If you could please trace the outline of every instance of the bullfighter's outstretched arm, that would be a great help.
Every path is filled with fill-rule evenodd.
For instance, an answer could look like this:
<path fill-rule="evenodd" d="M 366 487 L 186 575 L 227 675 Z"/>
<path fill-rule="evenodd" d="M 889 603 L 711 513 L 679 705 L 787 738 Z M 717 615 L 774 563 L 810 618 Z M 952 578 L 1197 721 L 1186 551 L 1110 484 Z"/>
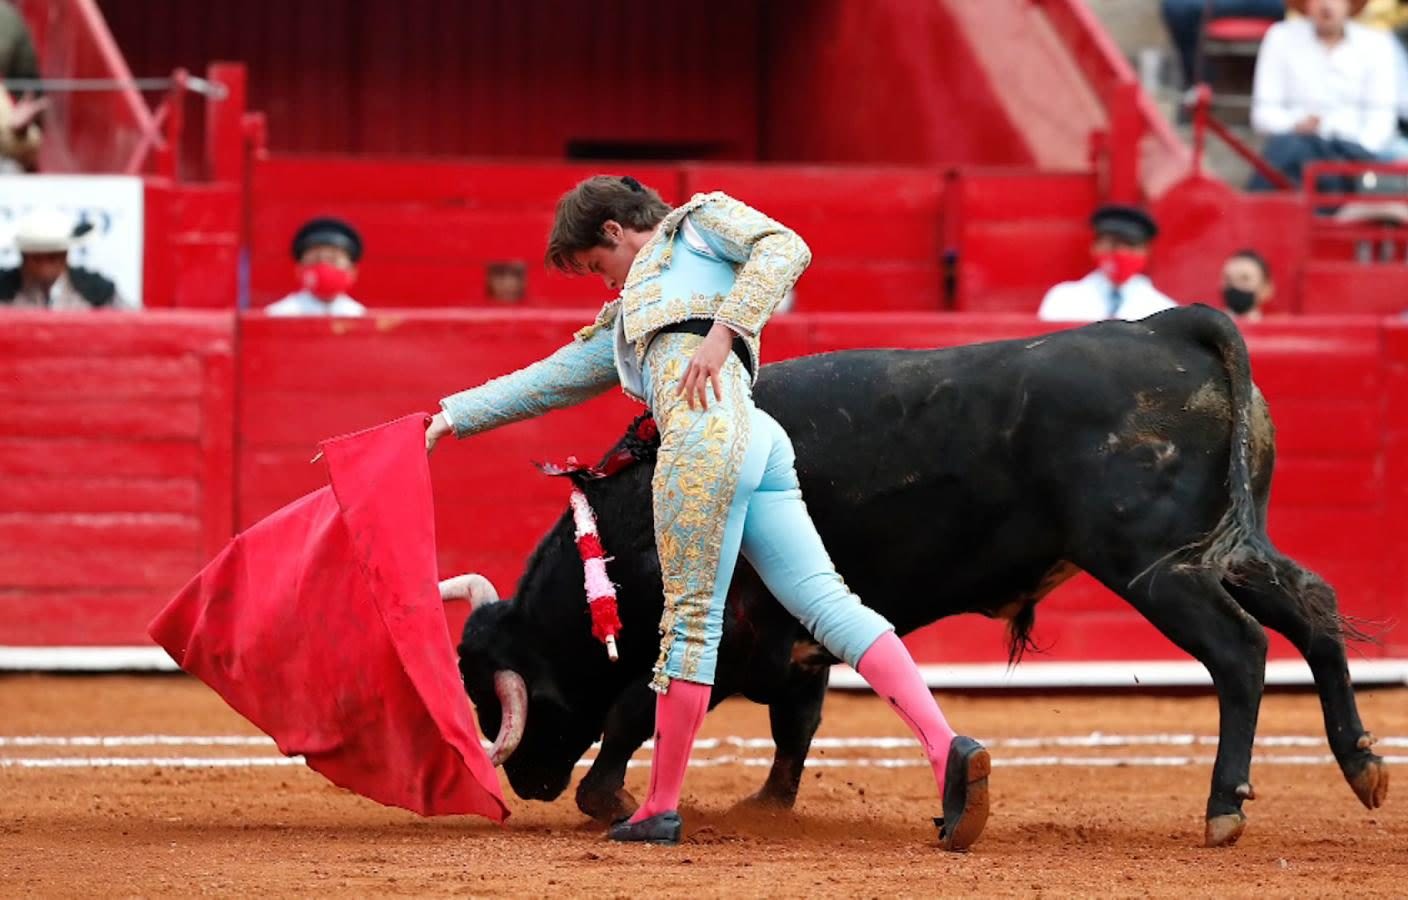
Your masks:
<path fill-rule="evenodd" d="M 509 374 L 440 400 L 444 416 L 456 436 L 460 438 L 583 402 L 620 383 L 614 359 L 613 322 L 617 307 L 614 302 L 603 309 L 596 322 L 578 332 L 575 340 L 544 359 Z"/>

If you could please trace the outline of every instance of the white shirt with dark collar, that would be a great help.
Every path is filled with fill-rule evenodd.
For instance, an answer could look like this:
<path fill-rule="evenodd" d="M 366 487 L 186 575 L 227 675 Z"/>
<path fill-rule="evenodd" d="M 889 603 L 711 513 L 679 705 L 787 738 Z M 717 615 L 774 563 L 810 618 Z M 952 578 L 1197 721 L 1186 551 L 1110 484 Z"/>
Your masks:
<path fill-rule="evenodd" d="M 1045 321 L 1088 322 L 1112 318 L 1128 320 L 1137 320 L 1161 311 L 1176 307 L 1177 303 L 1156 289 L 1150 279 L 1142 274 L 1133 276 L 1117 288 L 1104 272 L 1097 269 L 1078 281 L 1060 283 L 1049 289 L 1039 309 L 1038 317 Z"/>
<path fill-rule="evenodd" d="M 268 306 L 264 310 L 267 315 L 285 317 L 310 316 L 363 316 L 366 312 L 366 307 L 345 294 L 340 294 L 331 301 L 324 301 L 307 291 L 300 291 L 291 294 Z"/>

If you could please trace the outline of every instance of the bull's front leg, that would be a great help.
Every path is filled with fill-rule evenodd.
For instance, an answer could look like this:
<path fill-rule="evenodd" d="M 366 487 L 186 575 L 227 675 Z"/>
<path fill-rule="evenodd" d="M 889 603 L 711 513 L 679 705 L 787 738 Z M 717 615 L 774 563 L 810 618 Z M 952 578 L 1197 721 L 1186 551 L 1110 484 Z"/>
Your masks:
<path fill-rule="evenodd" d="M 656 694 L 649 687 L 651 677 L 647 676 L 623 689 L 612 706 L 606 718 L 600 749 L 594 762 L 579 784 L 576 794 L 576 802 L 580 811 L 596 820 L 610 822 L 633 813 L 638 805 L 635 799 L 624 787 L 627 765 L 634 754 L 653 733 Z"/>
<path fill-rule="evenodd" d="M 810 746 L 821 721 L 821 712 L 829 678 L 829 668 L 808 668 L 793 664 L 785 683 L 769 703 L 769 716 L 775 748 L 774 760 L 766 781 L 760 790 L 746 801 L 750 805 L 790 810 L 795 804 Z"/>

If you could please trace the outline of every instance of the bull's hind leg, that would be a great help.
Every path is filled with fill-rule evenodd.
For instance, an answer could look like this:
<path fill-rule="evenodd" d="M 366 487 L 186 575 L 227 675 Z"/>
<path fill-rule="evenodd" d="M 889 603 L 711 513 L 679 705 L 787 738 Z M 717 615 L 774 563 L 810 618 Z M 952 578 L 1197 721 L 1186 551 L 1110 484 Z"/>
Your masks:
<path fill-rule="evenodd" d="M 1316 575 L 1286 557 L 1275 554 L 1271 571 L 1257 567 L 1227 587 L 1238 602 L 1262 624 L 1286 636 L 1308 662 L 1319 695 L 1329 745 L 1348 783 L 1365 806 L 1371 809 L 1382 806 L 1388 790 L 1389 774 L 1384 760 L 1371 751 L 1372 739 L 1362 726 L 1348 669 L 1343 640 L 1337 629 L 1338 607 L 1333 589 Z M 1312 621 L 1309 610 L 1315 610 L 1320 622 Z"/>
<path fill-rule="evenodd" d="M 1219 738 L 1206 814 L 1205 842 L 1209 847 L 1234 844 L 1246 826 L 1242 803 L 1253 796 L 1249 773 L 1258 714 L 1263 691 L 1267 638 L 1262 627 L 1241 609 L 1214 576 L 1182 569 L 1173 562 L 1161 562 L 1135 579 L 1101 577 L 1104 582 L 1127 600 L 1169 639 L 1204 665 L 1213 680 L 1219 702 Z"/>

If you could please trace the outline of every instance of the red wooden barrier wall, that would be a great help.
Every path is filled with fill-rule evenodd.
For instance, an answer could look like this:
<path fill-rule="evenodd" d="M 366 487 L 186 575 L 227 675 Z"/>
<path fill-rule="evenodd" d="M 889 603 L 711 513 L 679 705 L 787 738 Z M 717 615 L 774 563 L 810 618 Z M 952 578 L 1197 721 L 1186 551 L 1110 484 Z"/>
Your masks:
<path fill-rule="evenodd" d="M 235 321 L 232 314 L 86 315 L 7 313 L 0 321 L 0 364 L 5 392 L 0 397 L 0 644 L 145 644 L 145 622 L 232 534 Z"/>
<path fill-rule="evenodd" d="M 568 278 L 543 269 L 541 255 L 557 198 L 578 181 L 601 171 L 634 173 L 676 204 L 699 191 L 724 190 L 774 216 L 800 233 L 813 249 L 814 261 L 797 286 L 796 312 L 933 312 L 950 307 L 977 313 L 1033 313 L 1051 284 L 1084 276 L 1090 269 L 1088 215 L 1098 202 L 1098 181 L 1092 173 L 1016 169 L 877 166 L 787 166 L 686 163 L 670 165 L 398 161 L 329 157 L 277 156 L 254 163 L 250 203 L 250 301 L 257 308 L 280 298 L 294 286 L 290 239 L 302 222 L 316 215 L 341 215 L 362 231 L 367 250 L 353 294 L 371 308 L 406 307 L 503 308 L 485 296 L 485 269 L 493 261 L 523 261 L 528 276 L 524 308 L 559 307 L 600 302 L 603 290 L 596 280 Z M 1176 278 L 1187 257 L 1162 254 L 1152 272 L 1157 283 Z M 1208 299 L 1218 289 L 1215 270 L 1194 299 Z M 171 254 L 148 253 L 148 269 L 164 269 Z M 196 305 L 201 299 L 182 298 L 179 305 Z M 228 286 L 230 276 L 207 280 Z M 154 225 L 148 232 L 157 240 L 163 235 Z"/>
<path fill-rule="evenodd" d="M 0 320 L 7 397 L 0 409 L 0 644 L 127 643 L 139 641 L 147 615 L 232 533 L 325 481 L 323 467 L 309 464 L 317 440 L 419 409 L 435 410 L 438 397 L 529 362 L 564 342 L 590 311 L 519 313 L 418 311 L 352 320 L 239 320 L 237 359 L 230 353 L 236 334 L 228 315 L 162 314 L 140 318 L 11 316 Z M 1271 530 L 1280 546 L 1332 580 L 1349 612 L 1377 621 L 1403 615 L 1408 563 L 1408 325 L 1344 319 L 1308 319 L 1249 328 L 1256 375 L 1278 421 L 1279 458 Z M 584 406 L 440 448 L 432 459 L 442 574 L 481 569 L 509 592 L 531 547 L 564 508 L 566 485 L 536 473 L 530 460 L 600 452 L 614 441 L 638 407 L 614 391 Z M 768 358 L 860 346 L 944 346 L 1037 333 L 1045 327 L 1025 316 L 827 315 L 781 317 L 768 328 Z M 1036 635 L 1052 660 L 1179 659 L 1180 654 L 1114 596 L 1080 579 L 1043 602 Z M 996 661 L 1002 654 L 1001 625 L 974 618 L 945 622 L 914 640 L 919 656 L 930 661 Z M 1390 631 L 1386 646 L 1365 648 L 1365 655 L 1408 655 L 1408 635 Z M 1272 655 L 1290 655 L 1278 639 Z"/>
<path fill-rule="evenodd" d="M 290 291 L 294 274 L 288 246 L 297 228 L 312 216 L 332 214 L 346 218 L 362 232 L 367 250 L 353 295 L 370 307 L 496 307 L 485 293 L 485 269 L 493 261 L 522 261 L 528 274 L 525 307 L 577 306 L 603 300 L 603 287 L 596 279 L 569 278 L 544 269 L 541 259 L 556 200 L 582 178 L 602 172 L 630 172 L 660 191 L 668 203 L 678 203 L 697 192 L 723 190 L 769 213 L 804 235 L 816 259 L 797 287 L 796 309 L 812 313 L 847 308 L 869 311 L 939 310 L 943 305 L 942 283 L 944 173 L 940 169 L 901 167 L 785 167 L 697 164 L 672 165 L 531 163 L 397 162 L 282 156 L 260 161 L 254 167 L 251 208 L 251 303 L 258 308 Z"/>
<path fill-rule="evenodd" d="M 1404 599 L 1408 594 L 1408 322 L 1398 320 L 1384 329 L 1384 424 L 1385 428 L 1383 481 L 1384 485 L 1384 515 L 1381 529 L 1385 545 L 1383 555 L 1373 568 L 1381 574 L 1382 618 L 1397 619 L 1399 627 L 1390 634 L 1386 655 L 1408 656 L 1408 603 Z"/>
<path fill-rule="evenodd" d="M 259 161 L 253 168 L 250 240 L 252 306 L 264 306 L 294 289 L 294 269 L 289 246 L 299 225 L 317 215 L 343 216 L 363 234 L 366 251 L 352 295 L 372 308 L 486 306 L 485 272 L 489 262 L 523 261 L 527 274 L 527 306 L 554 306 L 599 303 L 604 289 L 597 279 L 570 278 L 544 270 L 543 253 L 557 199 L 581 179 L 603 171 L 626 171 L 608 166 L 558 163 L 487 164 L 366 160 L 343 157 L 279 157 Z M 667 202 L 680 202 L 678 169 L 671 167 L 632 164 L 629 171 L 661 192 Z"/>

